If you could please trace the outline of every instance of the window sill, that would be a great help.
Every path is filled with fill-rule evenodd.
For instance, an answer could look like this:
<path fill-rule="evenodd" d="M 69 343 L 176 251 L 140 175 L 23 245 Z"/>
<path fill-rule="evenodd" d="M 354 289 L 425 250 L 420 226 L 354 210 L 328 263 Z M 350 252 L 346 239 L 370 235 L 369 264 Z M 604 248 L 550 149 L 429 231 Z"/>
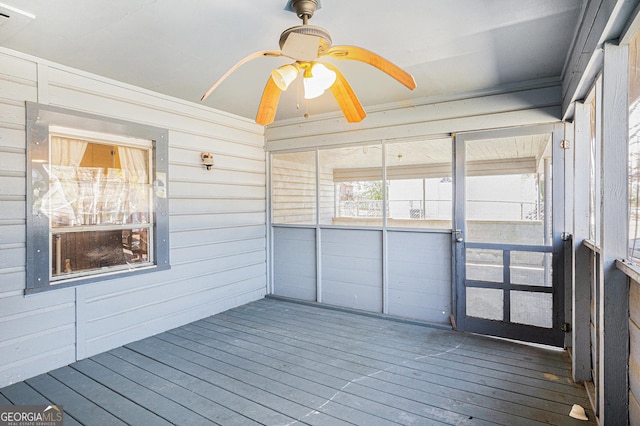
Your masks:
<path fill-rule="evenodd" d="M 616 260 L 616 267 L 628 276 L 632 280 L 640 284 L 640 265 L 637 264 L 628 260 Z"/>

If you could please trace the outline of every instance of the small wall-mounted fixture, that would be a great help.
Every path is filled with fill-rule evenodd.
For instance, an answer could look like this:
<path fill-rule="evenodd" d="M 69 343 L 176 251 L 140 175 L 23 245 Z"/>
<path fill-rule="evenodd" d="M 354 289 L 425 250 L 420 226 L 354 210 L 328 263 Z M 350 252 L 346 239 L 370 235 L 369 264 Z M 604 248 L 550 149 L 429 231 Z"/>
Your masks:
<path fill-rule="evenodd" d="M 203 152 L 201 155 L 202 162 L 203 162 L 207 170 L 211 170 L 211 168 L 214 164 L 214 159 L 212 154 Z"/>

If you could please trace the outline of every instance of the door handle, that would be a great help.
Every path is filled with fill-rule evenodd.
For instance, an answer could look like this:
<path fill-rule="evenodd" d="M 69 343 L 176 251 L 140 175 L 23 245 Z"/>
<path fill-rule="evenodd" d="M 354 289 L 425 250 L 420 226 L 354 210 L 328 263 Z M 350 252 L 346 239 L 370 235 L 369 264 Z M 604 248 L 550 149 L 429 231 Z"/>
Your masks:
<path fill-rule="evenodd" d="M 460 236 L 456 238 L 456 242 L 460 243 L 464 241 L 464 239 Z"/>

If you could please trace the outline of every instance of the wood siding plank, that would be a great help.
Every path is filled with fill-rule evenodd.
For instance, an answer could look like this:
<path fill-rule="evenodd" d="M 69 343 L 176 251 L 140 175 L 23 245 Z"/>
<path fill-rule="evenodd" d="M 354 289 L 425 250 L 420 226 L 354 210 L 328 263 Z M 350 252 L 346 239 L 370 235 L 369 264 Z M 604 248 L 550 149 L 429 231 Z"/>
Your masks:
<path fill-rule="evenodd" d="M 627 102 L 628 46 L 619 46 L 609 43 L 604 44 L 604 69 L 602 81 L 602 151 L 601 164 L 602 200 L 600 204 L 601 215 L 600 219 L 603 278 L 600 284 L 599 327 L 598 331 L 599 347 L 598 359 L 600 363 L 599 374 L 599 420 L 605 424 L 626 424 L 628 420 L 629 381 L 628 372 L 629 336 L 629 306 L 628 277 L 615 266 L 616 259 L 624 259 L 627 255 L 628 222 L 627 211 L 628 200 L 627 169 L 619 166 L 628 162 L 628 106 Z"/>
<path fill-rule="evenodd" d="M 581 242 L 589 238 L 590 216 L 590 202 L 588 168 L 582 165 L 589 164 L 590 150 L 590 107 L 582 103 L 576 103 L 575 110 L 576 117 L 574 144 L 574 152 L 573 207 L 574 220 L 573 237 L 574 245 L 572 271 L 572 317 L 571 321 L 573 328 L 572 335 L 572 356 L 574 380 L 578 382 L 583 382 L 591 380 L 590 328 L 590 306 L 591 296 L 590 285 L 591 281 L 590 266 L 591 251 Z"/>

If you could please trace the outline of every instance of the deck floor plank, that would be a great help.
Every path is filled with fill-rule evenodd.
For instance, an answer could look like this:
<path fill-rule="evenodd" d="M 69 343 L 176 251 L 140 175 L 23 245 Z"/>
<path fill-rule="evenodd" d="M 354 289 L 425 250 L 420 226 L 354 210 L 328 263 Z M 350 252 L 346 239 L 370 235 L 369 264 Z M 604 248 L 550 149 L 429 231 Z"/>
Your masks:
<path fill-rule="evenodd" d="M 92 357 L 0 390 L 0 404 L 59 404 L 65 408 L 65 424 L 200 425 L 387 425 L 391 424 L 418 425 L 595 425 L 584 388 L 571 382 L 570 361 L 564 351 L 428 327 L 414 322 L 397 321 L 309 304 L 271 299 L 262 299 Z M 584 405 L 591 420 L 583 423 L 567 415 L 573 403 Z"/>
<path fill-rule="evenodd" d="M 459 343 L 466 340 L 474 342 L 467 349 L 483 354 L 496 355 L 505 358 L 512 358 L 518 361 L 524 361 L 531 365 L 539 364 L 548 366 L 548 361 L 557 362 L 562 362 L 565 358 L 564 352 L 560 350 L 547 351 L 541 352 L 535 347 L 517 344 L 510 341 L 502 340 L 488 341 L 482 337 L 470 334 L 461 339 L 459 335 L 454 339 Z M 401 345 L 408 348 L 412 347 L 420 347 L 419 343 L 425 338 L 424 326 L 401 323 L 396 328 L 392 325 L 382 328 L 379 321 L 386 322 L 386 319 L 374 319 L 364 316 L 349 321 L 350 328 L 362 330 L 366 333 L 384 337 L 384 341 Z M 302 320 L 312 319 L 315 324 L 321 323 L 328 330 L 332 327 L 339 331 L 345 327 L 340 312 L 336 312 L 330 309 L 310 309 L 305 305 L 287 308 L 278 313 L 284 318 L 292 318 L 297 319 L 301 312 L 305 314 Z M 256 303 L 255 305 L 241 307 L 245 309 L 261 310 L 268 312 L 276 309 L 274 305 Z M 447 339 L 448 335 L 439 333 L 435 329 L 430 339 Z M 564 368 L 566 373 L 571 374 L 568 366 Z M 407 339 L 408 335 L 415 339 Z"/>
<path fill-rule="evenodd" d="M 48 398 L 47 394 L 44 392 L 36 390 L 32 385 L 27 384 L 27 382 L 19 382 L 4 388 L 0 391 L 10 403 L 12 405 L 47 405 L 51 404 L 64 405 L 52 398 Z M 72 416 L 69 408 L 63 406 L 65 424 L 72 425 L 78 424 Z M 39 378 L 47 378 L 47 375 L 41 375 L 29 380 L 29 382 Z"/>
<path fill-rule="evenodd" d="M 344 353 L 346 352 L 340 345 L 350 344 L 347 342 L 341 342 L 339 338 L 321 336 L 319 332 L 312 336 L 313 331 L 309 331 L 307 326 L 301 325 L 297 331 L 295 323 L 288 323 L 282 329 L 278 329 L 271 327 L 268 331 L 271 335 L 280 333 L 287 335 L 292 333 L 296 335 L 298 339 L 305 339 L 300 336 L 306 334 L 311 336 L 306 340 L 310 345 L 314 341 L 320 341 L 324 344 L 327 339 L 334 339 L 335 343 L 334 347 L 340 347 L 339 352 Z M 559 421 L 551 418 L 553 414 L 546 411 L 553 407 L 556 412 L 562 416 L 566 413 L 566 406 L 556 404 L 548 401 L 546 402 L 542 401 L 542 405 L 538 407 L 533 407 L 528 414 L 531 419 L 542 419 L 549 422 Z M 250 322 L 246 321 L 251 321 L 250 317 L 244 311 L 241 318 L 237 317 L 239 312 L 230 312 L 229 316 L 236 316 L 238 321 L 241 321 L 243 324 L 251 326 Z M 527 406 L 524 412 L 520 409 L 521 407 L 514 406 L 510 410 L 516 410 L 516 412 L 526 413 Z M 254 320 L 256 324 L 263 322 L 266 318 L 259 318 Z M 502 359 L 492 361 L 497 365 L 502 366 Z M 520 367 L 512 367 L 509 373 L 512 374 Z M 507 389 L 506 397 L 513 393 L 513 389 Z M 368 353 L 376 352 L 376 348 L 373 348 Z M 527 372 L 536 370 L 526 369 Z M 244 307 L 248 309 L 252 309 L 252 307 Z M 583 397 L 582 402 L 587 401 Z M 388 352 L 383 350 L 383 353 Z M 490 406 L 492 401 L 489 401 Z"/>
<path fill-rule="evenodd" d="M 344 352 L 337 351 L 332 348 L 333 349 L 326 350 L 326 355 L 330 356 L 335 355 L 336 357 L 342 355 Z M 318 347 L 314 348 L 317 351 L 321 351 L 325 348 L 319 348 Z M 269 334 L 270 337 L 274 336 L 275 334 L 272 330 Z M 513 371 L 509 371 L 509 375 L 513 378 Z M 409 361 L 413 361 L 415 360 L 410 360 L 408 361 L 403 361 L 404 364 L 408 363 Z M 438 355 L 434 353 L 428 358 L 433 358 L 433 355 Z M 276 344 L 281 344 L 277 342 L 276 342 Z M 422 356 L 418 358 L 422 358 L 424 356 Z M 455 365 L 451 366 L 455 368 Z M 401 365 L 404 367 L 406 365 Z"/>
<path fill-rule="evenodd" d="M 68 366 L 54 370 L 49 374 L 67 386 L 72 388 L 95 404 L 103 408 L 116 417 L 128 424 L 165 425 L 170 423 L 152 412 L 147 408 L 136 404 L 110 389 L 102 385 L 73 368 Z"/>
<path fill-rule="evenodd" d="M 229 400 L 220 402 L 226 406 L 234 406 L 239 411 L 251 418 L 260 419 L 265 419 L 267 424 L 285 424 L 295 420 L 296 415 L 306 414 L 303 408 L 290 403 L 284 398 L 267 394 L 232 377 L 226 376 L 190 360 L 194 358 L 194 354 L 188 351 L 184 352 L 186 358 L 181 358 L 173 353 L 181 348 L 172 348 L 168 345 L 162 345 L 159 339 L 153 337 L 127 345 L 126 347 L 160 363 L 170 365 L 175 369 L 183 374 L 198 378 L 206 385 L 210 385 L 215 393 L 220 393 Z M 293 416 L 282 414 L 283 407 L 279 403 L 287 409 L 294 410 Z"/>
<path fill-rule="evenodd" d="M 165 382 L 161 386 L 168 386 L 168 391 L 172 392 L 174 396 L 180 396 L 180 393 L 173 393 L 174 386 L 188 391 L 183 396 L 190 399 L 189 403 L 193 410 L 203 415 L 207 415 L 214 421 L 223 425 L 238 426 L 262 424 L 252 420 L 249 416 L 260 418 L 267 416 L 259 409 L 263 407 L 253 407 L 252 405 L 238 399 L 233 394 L 229 394 L 210 384 L 196 377 L 187 375 L 171 366 L 163 364 L 127 348 L 121 347 L 100 355 L 109 355 L 129 364 L 147 374 L 158 377 Z M 144 383 L 149 384 L 153 383 L 154 379 L 149 380 L 145 378 Z M 104 358 L 99 358 L 97 362 L 102 362 Z"/>
<path fill-rule="evenodd" d="M 556 381 L 560 381 L 568 384 L 571 379 L 569 374 L 559 376 L 549 373 L 550 369 L 548 365 L 538 364 L 532 364 L 527 360 L 522 360 L 521 363 L 527 363 L 527 369 L 535 371 L 538 375 L 545 376 L 549 380 Z M 425 350 L 425 346 L 423 343 L 421 348 L 416 346 L 412 353 L 414 358 L 414 359 L 402 362 L 403 365 L 408 363 L 415 364 L 414 361 L 418 360 L 423 365 L 428 366 L 428 364 L 422 361 L 428 358 L 431 358 L 438 353 L 430 353 Z M 543 391 L 534 396 L 537 398 L 546 398 L 554 401 L 564 396 L 564 392 L 550 392 L 545 389 L 537 388 Z M 287 331 L 298 327 L 299 332 L 305 332 L 299 329 L 306 330 L 312 325 L 297 321 L 298 325 L 294 322 L 286 323 L 284 326 Z M 367 346 L 368 350 L 375 350 L 378 346 L 387 345 L 387 349 L 394 349 L 384 342 L 376 341 L 371 341 L 367 338 L 362 343 Z M 494 354 L 494 355 L 485 354 L 484 359 L 492 359 L 502 365 L 502 356 Z M 468 344 L 460 345 L 459 343 L 456 347 L 458 353 L 465 351 Z M 529 383 L 520 387 L 522 391 L 526 395 L 531 387 Z M 436 349 L 447 353 L 445 354 L 453 353 L 452 348 L 440 347 Z M 429 349 L 434 349 L 432 343 L 434 339 L 430 339 L 429 344 Z M 569 362 L 564 358 L 560 358 L 559 361 L 564 364 Z M 411 352 L 403 350 L 401 355 L 406 354 Z M 510 392 L 517 390 L 513 387 L 510 387 Z M 566 391 L 568 387 L 561 387 L 562 391 Z M 391 352 L 392 356 L 396 357 L 397 353 Z M 556 355 L 560 354 L 560 352 L 556 351 Z M 575 402 L 575 396 L 571 398 Z M 258 322 L 263 319 L 258 318 Z M 398 347 L 397 343 L 394 347 Z M 509 374 L 513 374 L 512 370 Z M 495 382 L 496 385 L 500 383 Z M 370 344 L 375 346 L 368 345 Z"/>
<path fill-rule="evenodd" d="M 64 425 L 83 424 L 118 425 L 125 425 L 126 423 L 108 412 L 98 405 L 90 401 L 80 394 L 72 389 L 66 386 L 48 374 L 40 375 L 28 380 L 27 383 L 51 401 L 64 407 Z"/>
<path fill-rule="evenodd" d="M 266 376 L 271 380 L 294 387 L 297 392 L 307 390 L 333 404 L 337 403 L 336 396 L 343 392 L 353 381 L 328 375 L 321 370 L 313 370 L 301 364 L 302 357 L 280 351 L 267 350 L 263 347 L 256 346 L 254 351 L 235 346 L 233 341 L 226 341 L 222 336 L 219 340 L 214 332 L 205 328 L 191 327 L 184 327 L 170 333 L 178 336 L 204 342 L 204 351 L 211 355 L 216 354 L 216 358 L 231 364 L 235 363 L 243 368 L 251 370 L 257 374 Z M 435 421 L 463 423 L 469 416 L 459 415 L 422 402 L 414 402 L 410 396 L 402 400 L 393 397 L 392 401 L 396 408 L 401 408 L 408 413 L 426 417 Z M 367 398 L 361 398 L 350 407 L 366 405 L 367 400 L 374 400 L 379 403 L 388 404 L 390 399 L 386 394 L 376 399 L 370 390 L 366 394 Z M 174 341 L 198 351 L 196 347 L 184 340 Z M 349 411 L 349 416 L 343 420 L 353 419 L 353 413 Z M 340 407 L 331 407 L 334 412 Z M 225 348 L 224 352 L 216 348 Z M 323 405 L 320 411 L 325 410 Z M 410 389 L 406 393 L 411 394 Z"/>
<path fill-rule="evenodd" d="M 222 425 L 259 425 L 247 418 L 242 418 L 236 413 L 212 401 L 194 393 L 188 389 L 136 366 L 115 355 L 116 351 L 109 352 L 92 357 L 92 360 L 113 371 L 123 375 L 133 381 L 153 391 L 210 421 L 210 423 Z"/>
<path fill-rule="evenodd" d="M 186 372 L 192 373 L 197 372 L 200 377 L 209 379 L 214 383 L 255 402 L 268 407 L 278 407 L 288 413 L 292 413 L 295 419 L 306 418 L 305 422 L 318 425 L 338 423 L 337 418 L 321 413 L 317 413 L 312 417 L 308 415 L 325 402 L 325 398 L 317 397 L 305 391 L 295 390 L 290 387 L 284 386 L 272 378 L 264 378 L 243 368 L 235 368 L 229 364 L 216 362 L 216 360 L 183 347 L 184 341 L 177 345 L 158 339 L 151 342 L 146 342 L 146 346 L 155 349 L 164 356 L 168 356 L 181 358 Z M 373 407 L 369 407 L 356 421 L 361 424 L 365 422 L 372 422 L 379 423 L 378 419 L 373 418 L 368 414 L 372 412 Z M 385 414 L 394 410 L 393 406 L 388 408 Z"/>
<path fill-rule="evenodd" d="M 516 365 L 511 365 L 501 357 L 497 356 L 490 357 L 486 354 L 481 357 L 467 351 L 466 345 L 459 342 L 455 347 L 449 346 L 433 346 L 433 339 L 428 339 L 429 348 L 435 353 L 449 351 L 446 356 L 456 358 L 465 357 L 461 361 L 467 364 L 474 364 L 483 369 L 496 369 L 500 371 L 505 371 L 511 375 L 517 373 L 513 378 L 537 378 L 542 380 L 544 389 L 550 383 L 557 383 L 574 388 L 581 392 L 581 388 L 570 383 L 570 376 L 563 374 L 562 369 L 553 365 L 544 365 L 537 369 L 530 366 L 522 367 L 526 362 L 520 362 Z M 269 330 L 286 335 L 297 334 L 298 338 L 316 342 L 320 336 L 325 337 L 324 332 L 311 331 L 306 329 L 306 324 L 297 325 L 300 321 L 283 324 L 280 329 Z M 369 344 L 373 354 L 378 353 L 382 356 L 396 356 L 397 348 L 385 346 L 383 342 L 370 340 L 361 342 L 362 346 Z M 254 326 L 246 322 L 249 318 L 246 314 L 242 318 L 238 318 L 242 325 Z M 347 344 L 343 341 L 330 335 L 325 338 L 335 341 L 338 344 Z M 560 386 L 561 392 L 565 392 L 570 389 L 564 386 Z M 254 322 L 261 322 L 264 318 L 256 318 Z M 426 355 L 414 352 L 418 358 Z M 564 358 L 562 364 L 567 364 Z M 530 386 L 530 382 L 525 385 Z"/>
<path fill-rule="evenodd" d="M 46 398 L 46 397 L 39 393 L 25 382 L 17 382 L 0 390 L 0 393 L 14 405 L 34 405 L 55 404 L 55 402 Z"/>
<path fill-rule="evenodd" d="M 284 314 L 277 320 L 277 324 L 286 332 L 293 332 L 292 326 L 298 330 L 303 329 L 304 333 L 312 337 L 320 336 L 327 336 L 338 343 L 347 344 L 353 343 L 352 338 L 344 326 L 340 329 L 331 329 L 322 322 L 322 329 L 313 329 L 313 325 L 320 324 L 305 318 L 296 318 Z M 368 343 L 375 345 L 375 351 L 394 356 L 399 352 L 408 353 L 412 350 L 414 346 L 407 346 L 406 342 L 392 342 L 390 338 L 386 336 L 382 338 L 374 333 L 365 333 L 362 329 L 355 333 L 357 341 L 364 345 Z M 238 315 L 242 312 L 244 319 L 248 315 L 254 314 L 254 320 L 259 322 L 272 317 L 264 311 L 245 306 L 242 311 L 227 313 L 231 315 Z M 540 366 L 549 373 L 562 377 L 570 377 L 569 365 L 553 365 L 548 362 Z M 515 360 L 499 354 L 500 365 L 514 367 L 522 367 L 524 360 Z M 466 356 L 477 359 L 487 359 L 488 355 L 474 351 L 472 347 L 468 349 L 466 347 L 461 349 L 466 352 Z M 537 364 L 527 361 L 527 370 L 533 374 L 538 374 Z M 432 337 L 429 342 L 430 346 L 437 342 L 437 337 Z"/>
<path fill-rule="evenodd" d="M 253 362 L 248 358 L 233 356 L 224 353 L 209 346 L 200 344 L 195 346 L 184 339 L 177 339 L 174 337 L 167 337 L 181 346 L 187 347 L 197 352 L 206 353 L 225 363 L 238 363 L 242 369 L 250 370 L 257 375 L 251 378 L 252 383 L 261 383 L 282 394 L 288 393 L 308 407 L 321 412 L 331 412 L 335 416 L 340 417 L 337 412 L 348 412 L 346 418 L 340 418 L 346 422 L 350 422 L 354 420 L 353 406 L 365 407 L 368 412 L 378 412 L 380 416 L 392 421 L 394 413 L 410 423 L 425 421 L 422 417 L 435 421 L 450 421 L 454 420 L 449 413 L 444 413 L 439 416 L 430 410 L 424 410 L 424 404 L 407 401 L 398 403 L 397 399 L 390 401 L 389 397 L 360 399 L 354 404 L 340 404 L 344 407 L 336 407 L 337 397 L 349 383 L 344 381 L 336 381 L 332 388 L 314 380 L 313 373 L 306 369 L 297 376 L 288 371 Z M 192 333 L 190 337 L 197 340 L 199 335 Z M 306 399 L 300 400 L 306 393 L 310 394 Z M 455 421 L 462 421 L 464 418 L 459 418 Z M 289 365 L 290 370 L 294 368 L 290 363 Z M 398 409 L 404 410 L 399 414 Z"/>
<path fill-rule="evenodd" d="M 0 393 L 0 405 L 12 405 L 11 401 L 9 400 Z"/>
<path fill-rule="evenodd" d="M 419 399 L 420 393 L 425 394 L 422 390 L 403 386 L 405 378 L 393 379 L 401 385 L 396 386 L 394 393 L 389 393 L 389 382 L 374 381 L 367 386 L 362 386 L 361 382 L 370 377 L 383 372 L 367 367 L 365 371 L 356 372 L 337 366 L 329 360 L 329 364 L 323 364 L 323 360 L 329 358 L 320 356 L 314 359 L 305 358 L 303 354 L 304 350 L 300 348 L 287 351 L 276 349 L 265 350 L 267 344 L 262 345 L 258 342 L 254 344 L 254 349 L 259 351 L 262 346 L 262 352 L 275 362 L 286 362 L 285 367 L 292 372 L 294 363 L 299 363 L 299 372 L 320 382 L 328 380 L 323 373 L 327 371 L 334 375 L 333 379 L 338 381 L 337 388 L 341 389 L 341 393 L 349 395 L 352 400 L 354 396 L 364 399 L 380 398 L 394 401 L 395 405 L 408 401 L 418 401 L 425 416 L 435 416 L 440 414 L 439 420 L 464 424 L 466 420 L 478 414 L 479 407 L 458 402 L 442 397 L 436 393 L 431 393 Z M 484 415 L 494 422 L 500 417 L 504 417 L 504 424 L 513 424 L 518 421 L 522 421 L 521 417 L 507 414 L 503 415 L 492 410 L 484 410 Z M 220 344 L 228 347 L 240 343 L 231 338 L 229 341 L 219 340 Z M 479 423 L 479 416 L 474 418 L 475 424 Z M 310 352 L 307 356 L 313 356 L 314 352 Z M 350 370 L 358 370 L 358 365 Z M 443 406 L 446 414 L 442 416 Z"/>
<path fill-rule="evenodd" d="M 167 421 L 174 424 L 183 423 L 191 425 L 216 425 L 212 421 L 157 393 L 145 386 L 136 383 L 117 371 L 111 370 L 95 361 L 90 359 L 87 359 L 74 363 L 73 368 L 106 387 L 128 399 L 138 405 L 145 407 L 150 411 L 161 417 Z"/>
<path fill-rule="evenodd" d="M 446 386 L 442 386 L 437 383 L 423 383 L 422 386 L 416 385 L 414 393 L 425 387 L 430 390 L 426 400 L 440 400 L 439 404 L 445 406 L 454 404 L 447 404 L 447 397 L 456 396 L 455 404 L 459 406 L 463 402 L 469 403 L 467 407 L 457 408 L 463 413 L 479 418 L 495 421 L 499 421 L 503 424 L 512 424 L 523 421 L 523 416 L 533 421 L 540 421 L 551 423 L 561 421 L 566 414 L 551 413 L 543 408 L 537 407 L 533 408 L 494 398 L 487 398 L 482 394 L 475 394 L 465 391 L 462 385 L 459 390 L 451 389 Z M 385 372 L 396 367 L 405 367 L 401 365 L 396 365 L 394 360 L 387 364 L 365 356 L 372 352 L 367 350 L 364 358 L 358 353 L 353 354 L 354 359 L 367 359 L 367 365 L 363 365 L 364 368 L 374 368 L 374 372 L 361 371 L 362 376 L 357 380 L 362 380 L 369 376 Z M 411 373 L 405 378 L 393 377 L 394 383 L 398 385 L 407 387 L 406 382 L 412 380 Z M 380 389 L 388 389 L 388 383 L 378 383 L 377 376 L 372 386 L 376 386 Z M 560 406 L 554 406 L 559 411 L 566 412 L 566 407 Z M 341 354 L 335 355 L 338 357 L 347 353 L 341 347 Z M 519 413 L 519 416 L 514 416 L 508 412 Z M 268 330 L 273 333 L 274 329 Z M 509 392 L 505 391 L 508 397 Z M 243 319 L 247 318 L 243 314 Z"/>
<path fill-rule="evenodd" d="M 222 345 L 211 346 L 212 339 L 203 335 L 180 329 L 157 336 L 159 338 L 207 356 L 218 361 L 221 368 L 231 372 L 241 370 L 252 373 L 252 377 L 241 373 L 238 377 L 251 381 L 254 385 L 259 384 L 263 389 L 267 387 L 281 395 L 286 395 L 293 400 L 313 410 L 320 406 L 335 394 L 335 388 L 309 380 L 309 377 L 297 376 L 287 371 L 272 367 L 267 364 L 261 364 L 241 355 L 229 353 L 217 348 L 226 347 Z M 350 424 L 350 420 L 340 418 L 346 424 Z M 335 419 L 325 419 L 336 422 L 339 417 Z M 324 413 L 323 407 L 317 410 Z M 347 418 L 352 419 L 353 413 Z M 204 341 L 209 344 L 200 343 Z"/>

